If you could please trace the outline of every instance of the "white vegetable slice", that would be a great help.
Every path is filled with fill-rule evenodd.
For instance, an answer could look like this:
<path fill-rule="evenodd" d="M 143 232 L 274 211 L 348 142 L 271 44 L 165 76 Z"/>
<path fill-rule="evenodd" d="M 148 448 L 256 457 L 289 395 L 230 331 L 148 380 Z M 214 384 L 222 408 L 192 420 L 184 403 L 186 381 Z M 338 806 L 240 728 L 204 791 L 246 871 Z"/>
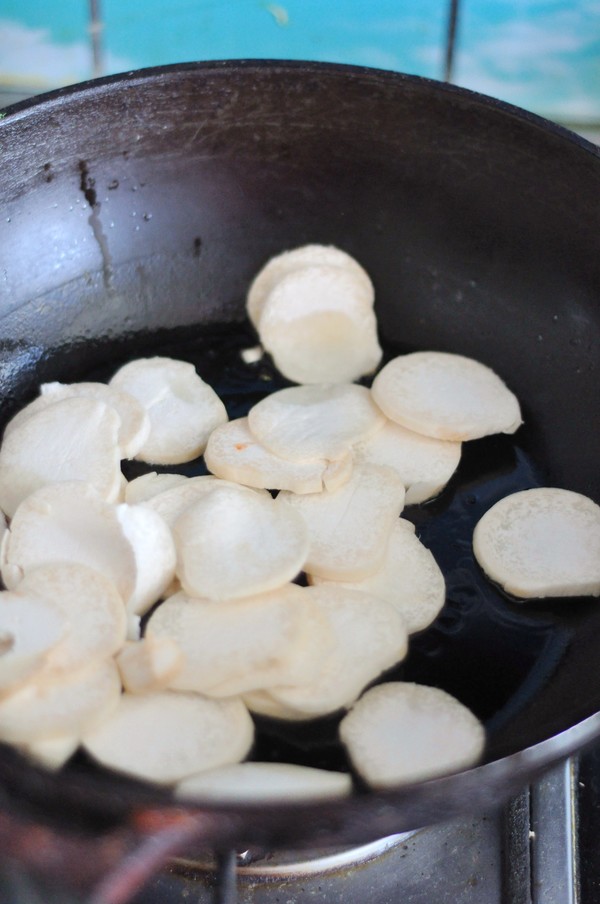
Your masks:
<path fill-rule="evenodd" d="M 351 271 L 339 267 L 322 265 L 305 267 L 291 272 L 280 280 L 270 292 L 264 304 L 258 329 L 262 345 L 272 356 L 277 367 L 284 376 L 298 383 L 350 382 L 374 371 L 381 359 L 382 351 L 377 338 L 377 322 L 372 306 L 372 297 Z"/>
<path fill-rule="evenodd" d="M 319 385 L 290 387 L 271 394 L 252 407 L 248 415 L 248 425 L 252 434 L 268 449 L 278 456 L 295 461 L 322 459 L 332 461 L 346 456 L 351 445 L 369 436 L 382 427 L 385 422 L 383 415 L 373 401 L 367 388 L 352 384 L 342 385 L 323 384 Z"/>
<path fill-rule="evenodd" d="M 132 506 L 122 504 L 116 507 L 116 517 L 125 540 L 129 545 L 133 553 L 135 564 L 135 580 L 131 592 L 125 600 L 127 611 L 132 614 L 143 614 L 159 599 L 172 582 L 175 574 L 176 552 L 171 530 L 163 519 L 152 509 L 141 506 Z"/>
<path fill-rule="evenodd" d="M 125 491 L 125 496 L 124 501 L 129 504 L 139 504 L 147 501 L 159 494 L 187 482 L 189 478 L 181 474 L 167 473 L 158 473 L 154 471 L 142 475 L 128 482 Z"/>
<path fill-rule="evenodd" d="M 115 506 L 105 502 L 90 484 L 77 481 L 60 483 L 43 487 L 30 495 L 19 507 L 13 518 L 3 546 L 2 577 L 9 590 L 15 588 L 27 572 L 42 565 L 59 562 L 77 562 L 98 570 L 113 580 L 123 598 L 128 596 L 133 585 L 134 563 L 130 548 L 121 542 L 121 532 L 115 517 Z"/>
<path fill-rule="evenodd" d="M 88 398 L 98 400 L 115 409 L 120 419 L 118 442 L 121 458 L 133 458 L 148 436 L 150 429 L 150 422 L 147 413 L 141 404 L 130 394 L 97 382 L 80 382 L 69 384 L 53 382 L 41 385 L 39 396 L 18 412 L 5 428 L 5 437 L 16 426 L 32 415 L 54 403 L 66 398 Z"/>
<path fill-rule="evenodd" d="M 366 685 L 405 657 L 408 646 L 407 632 L 403 619 L 394 608 L 383 600 L 357 591 L 331 585 L 306 588 L 305 592 L 313 597 L 328 620 L 335 642 L 333 649 L 312 681 L 293 687 L 273 687 L 269 689 L 270 695 L 289 709 L 288 719 L 294 710 L 314 717 L 333 712 L 354 702 Z"/>
<path fill-rule="evenodd" d="M 224 600 L 249 596 L 279 587 L 296 577 L 304 565 L 309 544 L 308 533 L 303 518 L 290 507 L 278 506 L 269 496 L 231 485 L 215 487 L 182 513 L 173 526 L 177 555 L 176 573 L 185 591 L 193 596 Z"/>
<path fill-rule="evenodd" d="M 178 644 L 169 637 L 147 636 L 137 642 L 126 644 L 115 657 L 125 691 L 132 693 L 151 693 L 163 690 L 168 687 L 170 682 L 180 673 L 184 663 L 184 656 Z"/>
<path fill-rule="evenodd" d="M 365 299 L 372 305 L 374 300 L 374 290 L 368 274 L 355 258 L 343 250 L 331 245 L 309 244 L 285 251 L 269 259 L 257 274 L 251 284 L 247 297 L 247 313 L 254 326 L 258 328 L 266 299 L 282 278 L 294 271 L 303 269 L 308 266 L 319 265 L 339 267 L 346 270 L 353 275 L 355 280 L 362 284 Z"/>
<path fill-rule="evenodd" d="M 12 693 L 0 699 L 0 739 L 13 744 L 26 744 L 43 739 L 79 734 L 106 718 L 117 705 L 121 694 L 121 685 L 116 666 L 112 660 L 105 660 L 80 670 L 59 676 L 53 675 L 51 680 L 42 672 Z"/>
<path fill-rule="evenodd" d="M 417 352 L 392 359 L 377 375 L 371 388 L 376 402 L 388 418 L 411 430 L 435 438 L 454 441 L 470 440 L 499 432 L 514 433 L 522 422 L 519 404 L 515 396 L 495 373 L 482 363 L 460 355 L 438 352 Z"/>
<path fill-rule="evenodd" d="M 126 631 L 126 616 L 123 601 L 113 582 L 97 571 L 85 565 L 65 562 L 43 565 L 28 572 L 18 586 L 18 594 L 26 594 L 51 603 L 71 624 L 70 632 L 48 665 L 46 673 L 73 671 L 114 655 L 124 644 Z"/>
<path fill-rule="evenodd" d="M 42 565 L 61 562 L 72 562 L 86 565 L 100 572 L 113 582 L 131 614 L 140 614 L 152 605 L 172 580 L 175 558 L 173 542 L 168 528 L 156 513 L 141 507 L 115 506 L 103 501 L 89 484 L 78 482 L 65 482 L 44 487 L 29 496 L 16 511 L 2 549 L 2 577 L 8 589 L 14 589 L 27 571 Z"/>
<path fill-rule="evenodd" d="M 348 482 L 334 491 L 325 491 L 319 494 L 297 495 L 282 491 L 274 502 L 278 506 L 291 509 L 303 518 L 310 536 L 310 544 L 304 570 L 314 575 L 336 581 L 350 581 L 359 580 L 373 573 L 382 566 L 391 532 L 404 504 L 404 487 L 393 470 L 382 466 L 363 465 L 355 467 Z"/>
<path fill-rule="evenodd" d="M 278 700 L 273 697 L 268 689 L 259 689 L 242 693 L 242 698 L 247 706 L 251 713 L 285 721 L 308 721 L 315 718 L 314 714 L 304 712 L 294 707 L 289 706 Z"/>
<path fill-rule="evenodd" d="M 215 427 L 227 420 L 227 413 L 224 405 L 212 388 L 200 378 L 192 364 L 164 357 L 137 359 L 123 366 L 111 379 L 110 386 L 126 391 L 139 400 L 148 412 L 151 426 L 149 436 L 135 457 L 140 460 L 155 464 L 177 464 L 193 460 L 203 452 L 209 435 Z"/>
<path fill-rule="evenodd" d="M 368 463 L 387 466 L 394 469 L 406 488 L 406 505 L 423 502 L 438 495 L 445 486 L 457 468 L 461 455 L 461 443 L 430 438 L 405 428 L 387 419 L 382 428 L 372 435 L 352 447 L 355 463 Z"/>
<path fill-rule="evenodd" d="M 150 496 L 139 504 L 151 509 L 161 516 L 171 529 L 182 513 L 193 504 L 201 499 L 209 492 L 216 488 L 226 486 L 233 486 L 238 490 L 243 492 L 254 493 L 260 492 L 261 495 L 269 496 L 267 491 L 260 491 L 240 486 L 211 475 L 205 475 L 190 478 L 186 477 L 177 483 L 173 481 L 172 485 Z"/>
<path fill-rule="evenodd" d="M 516 493 L 501 499 L 486 512 L 476 526 L 473 538 L 475 556 L 488 577 L 500 584 L 508 593 L 520 598 L 561 597 L 585 595 L 600 596 L 600 506 L 584 495 L 559 488 L 535 488 Z"/>
<path fill-rule="evenodd" d="M 371 788 L 386 788 L 405 783 L 425 780 L 471 767 L 481 759 L 485 743 L 485 732 L 481 723 L 462 703 L 440 689 L 411 683 L 391 682 L 372 688 L 365 693 L 340 723 L 340 737 L 356 770 Z"/>
<path fill-rule="evenodd" d="M 71 629 L 68 618 L 52 603 L 29 594 L 25 590 L 18 593 L 4 591 L 0 593 L 0 693 L 13 689 L 37 672 L 47 661 L 51 653 L 60 645 L 64 645 Z"/>
<path fill-rule="evenodd" d="M 81 480 L 91 483 L 103 498 L 111 502 L 118 497 L 121 487 L 120 457 L 117 442 L 120 419 L 115 410 L 102 402 L 84 398 L 68 398 L 53 404 L 30 416 L 10 432 L 0 447 L 0 506 L 9 517 L 13 516 L 19 504 L 30 494 L 43 485 L 69 480 Z"/>
<path fill-rule="evenodd" d="M 228 422 L 215 429 L 209 439 L 204 455 L 205 462 L 209 470 L 218 477 L 256 488 L 285 489 L 295 493 L 319 493 L 323 488 L 334 489 L 346 482 L 352 470 L 352 458 L 350 453 L 332 463 L 322 459 L 299 461 L 281 458 L 264 447 L 250 431 L 247 418 L 242 418 Z"/>
<path fill-rule="evenodd" d="M 240 761 L 248 754 L 253 741 L 253 724 L 246 707 L 240 699 L 214 700 L 195 694 L 164 692 L 159 694 L 143 695 L 123 694 L 118 706 L 109 718 L 83 736 L 83 745 L 91 756 L 103 765 L 129 775 L 159 783 L 172 784 L 200 771 Z"/>
<path fill-rule="evenodd" d="M 177 784 L 176 793 L 179 798 L 214 802 L 245 803 L 304 801 L 327 799 L 346 796 L 352 791 L 352 780 L 349 774 L 284 763 L 256 762 L 245 762 L 208 771 L 190 777 Z"/>
<path fill-rule="evenodd" d="M 361 580 L 353 582 L 342 582 L 341 586 L 371 594 L 385 600 L 397 610 L 403 618 L 410 634 L 422 630 L 433 622 L 443 607 L 445 600 L 445 583 L 443 575 L 432 554 L 421 542 L 415 533 L 414 525 L 403 518 L 399 518 L 392 529 L 383 564 L 377 571 Z M 325 586 L 329 583 L 318 577 L 309 575 L 309 581 L 316 586 Z"/>
<path fill-rule="evenodd" d="M 22 747 L 22 751 L 31 759 L 50 770 L 58 770 L 70 759 L 79 747 L 79 736 L 66 735 L 68 736 L 47 738 L 32 742 Z"/>
<path fill-rule="evenodd" d="M 149 638 L 168 637 L 177 643 L 185 657 L 184 667 L 170 684 L 172 688 L 228 696 L 284 682 L 304 681 L 318 669 L 333 644 L 327 621 L 304 588 L 288 584 L 281 588 L 245 599 L 219 602 L 191 599 L 182 593 L 168 599 L 152 613 L 145 632 Z"/>

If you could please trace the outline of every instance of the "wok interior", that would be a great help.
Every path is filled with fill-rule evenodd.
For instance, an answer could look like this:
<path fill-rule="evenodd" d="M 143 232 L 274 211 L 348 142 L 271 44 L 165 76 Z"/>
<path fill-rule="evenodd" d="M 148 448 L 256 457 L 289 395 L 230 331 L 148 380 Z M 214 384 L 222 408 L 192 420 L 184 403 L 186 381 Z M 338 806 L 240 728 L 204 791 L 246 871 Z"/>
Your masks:
<path fill-rule="evenodd" d="M 215 64 L 172 68 L 106 81 L 16 108 L 1 125 L 3 146 L 10 148 L 1 187 L 0 246 L 2 253 L 0 372 L 4 388 L 3 421 L 36 392 L 39 382 L 109 376 L 124 359 L 163 352 L 193 360 L 202 376 L 220 388 L 237 416 L 264 390 L 240 362 L 238 351 L 255 340 L 244 318 L 244 295 L 250 279 L 271 254 L 311 241 L 338 245 L 357 257 L 374 279 L 381 336 L 388 355 L 421 348 L 456 352 L 478 358 L 501 374 L 522 401 L 525 423 L 515 438 L 492 438 L 467 445 L 458 474 L 438 501 L 407 511 L 447 574 L 449 603 L 434 628 L 414 640 L 409 660 L 395 675 L 445 686 L 486 721 L 490 734 L 488 760 L 495 760 L 546 740 L 600 710 L 600 677 L 596 668 L 600 607 L 589 600 L 519 606 L 486 582 L 473 562 L 469 540 L 475 521 L 499 495 L 536 484 L 564 486 L 600 500 L 597 364 L 600 327 L 597 248 L 599 163 L 590 146 L 534 118 L 477 96 L 424 80 L 341 67 L 292 64 Z M 296 727 L 266 726 L 258 751 L 337 766 L 340 755 L 326 719 L 312 748 Z M 163 795 L 111 777 L 101 779 L 105 800 L 161 799 Z M 69 777 L 38 777 L 38 792 L 53 796 L 72 781 L 72 799 L 84 810 L 85 771 Z M 23 765 L 9 750 L 2 759 L 5 776 L 18 783 Z"/>

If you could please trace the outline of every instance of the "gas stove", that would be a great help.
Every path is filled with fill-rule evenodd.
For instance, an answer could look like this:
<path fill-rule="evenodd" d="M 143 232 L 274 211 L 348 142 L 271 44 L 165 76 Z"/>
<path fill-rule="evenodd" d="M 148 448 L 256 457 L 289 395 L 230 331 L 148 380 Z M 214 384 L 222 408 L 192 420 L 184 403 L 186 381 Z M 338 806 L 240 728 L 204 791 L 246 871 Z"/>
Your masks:
<path fill-rule="evenodd" d="M 304 852 L 250 850 L 216 858 L 208 854 L 175 859 L 130 900 L 130 904 L 310 904 L 365 902 L 369 904 L 575 904 L 597 904 L 600 900 L 600 745 L 578 759 L 567 760 L 496 811 L 393 836 L 356 848 L 327 849 Z M 6 864 L 0 876 L 0 904 L 88 904 L 60 889 L 48 888 L 20 872 L 15 864 Z"/>

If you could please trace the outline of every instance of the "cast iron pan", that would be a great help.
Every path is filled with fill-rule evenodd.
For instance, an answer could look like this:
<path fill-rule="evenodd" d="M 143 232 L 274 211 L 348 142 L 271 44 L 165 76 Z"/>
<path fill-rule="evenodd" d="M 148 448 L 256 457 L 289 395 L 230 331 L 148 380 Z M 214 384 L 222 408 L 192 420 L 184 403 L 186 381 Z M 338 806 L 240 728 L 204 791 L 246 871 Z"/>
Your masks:
<path fill-rule="evenodd" d="M 3 421 L 35 394 L 40 381 L 108 377 L 121 362 L 136 356 L 165 352 L 189 360 L 226 398 L 232 417 L 241 414 L 267 391 L 286 384 L 268 364 L 243 365 L 238 351 L 256 341 L 244 315 L 245 287 L 270 254 L 307 242 L 333 243 L 356 255 L 375 280 L 380 329 L 387 356 L 414 349 L 435 349 L 471 355 L 498 371 L 522 400 L 525 423 L 514 438 L 494 437 L 467 445 L 457 476 L 435 502 L 406 511 L 446 574 L 449 601 L 434 627 L 413 639 L 410 656 L 392 675 L 442 686 L 465 702 L 488 725 L 489 741 L 485 763 L 470 771 L 384 794 L 358 793 L 349 801 L 330 805 L 176 810 L 165 791 L 94 770 L 82 755 L 60 775 L 46 775 L 8 748 L 0 749 L 0 779 L 5 815 L 46 824 L 45 844 L 62 832 L 74 845 L 73 861 L 86 876 L 126 850 L 133 833 L 171 832 L 171 848 L 193 838 L 204 847 L 360 842 L 494 805 L 557 760 L 600 734 L 600 603 L 588 599 L 520 605 L 487 583 L 472 559 L 471 535 L 474 522 L 501 494 L 540 484 L 568 487 L 600 501 L 600 433 L 598 415 L 600 161 L 593 145 L 549 123 L 506 105 L 447 85 L 386 72 L 311 63 L 231 62 L 167 67 L 97 81 L 12 107 L 0 124 L 0 371 Z M 336 719 L 325 719 L 306 731 L 261 720 L 255 755 L 343 768 L 343 754 L 335 742 Z M 82 863 L 81 844 L 93 839 L 95 867 Z M 15 850 L 15 825 L 3 834 Z M 110 854 L 97 839 L 111 838 Z"/>

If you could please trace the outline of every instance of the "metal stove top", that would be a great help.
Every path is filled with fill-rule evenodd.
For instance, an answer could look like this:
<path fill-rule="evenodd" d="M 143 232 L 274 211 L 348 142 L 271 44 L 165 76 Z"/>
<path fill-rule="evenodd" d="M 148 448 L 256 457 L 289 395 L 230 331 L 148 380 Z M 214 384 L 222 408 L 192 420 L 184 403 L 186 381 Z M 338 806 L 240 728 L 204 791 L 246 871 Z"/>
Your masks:
<path fill-rule="evenodd" d="M 579 759 L 567 760 L 498 811 L 393 837 L 360 848 L 320 851 L 295 856 L 293 852 L 247 852 L 215 862 L 208 856 L 173 862 L 132 899 L 128 904 L 333 904 L 337 902 L 367 904 L 600 904 L 600 745 Z M 60 889 L 44 888 L 10 864 L 0 871 L 0 904 L 82 904 Z"/>
<path fill-rule="evenodd" d="M 333 902 L 368 902 L 372 904 L 563 904 L 596 904 L 600 899 L 600 851 L 596 851 L 600 813 L 596 803 L 600 787 L 600 749 L 580 762 L 571 759 L 546 775 L 537 785 L 527 789 L 498 812 L 400 835 L 352 851 L 316 852 L 314 856 L 295 861 L 289 854 L 259 856 L 250 862 L 238 861 L 234 880 L 223 863 L 220 874 L 210 862 L 178 861 L 154 880 L 131 904 L 168 904 L 187 901 L 196 904 L 329 904 Z"/>

